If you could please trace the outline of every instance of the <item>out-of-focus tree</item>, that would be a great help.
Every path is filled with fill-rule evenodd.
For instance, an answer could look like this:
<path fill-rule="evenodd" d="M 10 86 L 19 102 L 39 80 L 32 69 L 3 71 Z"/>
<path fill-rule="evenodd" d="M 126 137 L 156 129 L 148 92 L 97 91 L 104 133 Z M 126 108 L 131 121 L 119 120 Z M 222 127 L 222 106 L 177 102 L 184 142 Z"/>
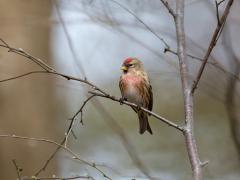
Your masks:
<path fill-rule="evenodd" d="M 0 116 L 1 122 L 0 133 L 16 134 L 34 137 L 46 137 L 55 139 L 59 139 L 59 117 L 56 112 L 61 108 L 56 101 L 56 87 L 53 82 L 56 81 L 50 77 L 46 78 L 42 76 L 36 76 L 11 82 L 5 84 L 1 84 L 0 91 Z M 39 57 L 48 60 L 48 64 L 52 64 L 50 50 L 50 36 L 51 24 L 48 24 L 51 14 L 51 5 L 50 1 L 46 1 L 26 0 L 28 1 L 16 0 L 11 1 L 5 0 L 0 0 L 0 23 L 1 25 L 0 36 L 9 42 L 29 51 Z M 16 163 L 22 168 L 25 175 L 33 175 L 42 165 L 54 147 L 48 146 L 44 144 L 40 145 L 29 141 L 27 143 L 19 142 L 14 143 L 11 141 L 2 139 L 0 153 L 0 179 L 16 179 L 16 171 L 11 161 L 15 159 Z M 11 54 L 11 55 L 1 49 L 0 62 L 1 78 L 7 77 L 40 68 L 22 57 Z M 47 172 L 57 172 L 58 167 L 55 160 L 53 161 Z"/>

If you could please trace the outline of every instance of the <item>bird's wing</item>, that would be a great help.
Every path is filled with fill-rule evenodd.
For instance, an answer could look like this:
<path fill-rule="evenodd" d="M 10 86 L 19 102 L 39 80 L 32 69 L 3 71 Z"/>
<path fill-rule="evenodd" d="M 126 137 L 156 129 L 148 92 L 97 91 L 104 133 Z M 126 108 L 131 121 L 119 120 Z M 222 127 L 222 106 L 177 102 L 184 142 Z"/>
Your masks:
<path fill-rule="evenodd" d="M 150 97 L 149 102 L 148 108 L 151 112 L 152 111 L 153 105 L 153 98 L 152 87 L 153 86 L 149 85 L 149 89 L 148 89 Z"/>
<path fill-rule="evenodd" d="M 124 87 L 122 76 L 120 76 L 119 86 L 121 93 L 122 97 L 123 95 L 123 85 Z"/>

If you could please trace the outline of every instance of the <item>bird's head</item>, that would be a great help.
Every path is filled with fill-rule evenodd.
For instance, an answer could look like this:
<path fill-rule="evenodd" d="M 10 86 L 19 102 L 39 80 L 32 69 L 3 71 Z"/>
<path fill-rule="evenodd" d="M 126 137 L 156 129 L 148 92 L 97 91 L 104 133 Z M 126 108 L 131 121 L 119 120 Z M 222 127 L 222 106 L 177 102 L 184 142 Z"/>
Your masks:
<path fill-rule="evenodd" d="M 128 57 L 130 58 L 125 59 L 122 65 L 121 70 L 125 73 L 132 71 L 142 70 L 143 68 L 142 62 L 136 58 Z"/>

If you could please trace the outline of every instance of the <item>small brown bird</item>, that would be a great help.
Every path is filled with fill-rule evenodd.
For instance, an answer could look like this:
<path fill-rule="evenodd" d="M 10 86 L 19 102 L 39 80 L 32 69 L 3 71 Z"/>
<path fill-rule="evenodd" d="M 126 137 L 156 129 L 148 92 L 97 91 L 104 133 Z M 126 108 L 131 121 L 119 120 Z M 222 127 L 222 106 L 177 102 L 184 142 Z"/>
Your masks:
<path fill-rule="evenodd" d="M 152 110 L 153 102 L 152 87 L 151 87 L 149 79 L 147 73 L 144 71 L 142 62 L 136 58 L 127 58 L 123 63 L 121 69 L 123 73 L 120 78 L 119 86 L 121 91 L 122 97 L 123 99 L 136 104 L 141 107 L 143 107 L 151 111 Z M 137 108 L 133 108 L 133 109 L 138 115 L 140 128 L 139 126 L 139 133 L 142 134 L 147 130 L 152 135 L 152 131 L 148 121 L 148 113 L 145 112 Z"/>

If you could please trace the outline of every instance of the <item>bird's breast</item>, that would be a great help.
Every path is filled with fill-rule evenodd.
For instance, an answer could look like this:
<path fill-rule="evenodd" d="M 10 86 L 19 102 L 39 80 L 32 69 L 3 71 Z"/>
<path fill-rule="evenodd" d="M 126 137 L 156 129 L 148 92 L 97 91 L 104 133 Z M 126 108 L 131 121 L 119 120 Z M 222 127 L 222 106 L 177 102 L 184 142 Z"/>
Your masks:
<path fill-rule="evenodd" d="M 124 89 L 123 94 L 125 98 L 127 98 L 128 101 L 135 103 L 140 105 L 142 100 L 139 89 L 140 89 L 141 83 L 141 79 L 139 77 L 133 76 L 127 76 L 123 77 L 123 83 L 125 88 Z"/>

